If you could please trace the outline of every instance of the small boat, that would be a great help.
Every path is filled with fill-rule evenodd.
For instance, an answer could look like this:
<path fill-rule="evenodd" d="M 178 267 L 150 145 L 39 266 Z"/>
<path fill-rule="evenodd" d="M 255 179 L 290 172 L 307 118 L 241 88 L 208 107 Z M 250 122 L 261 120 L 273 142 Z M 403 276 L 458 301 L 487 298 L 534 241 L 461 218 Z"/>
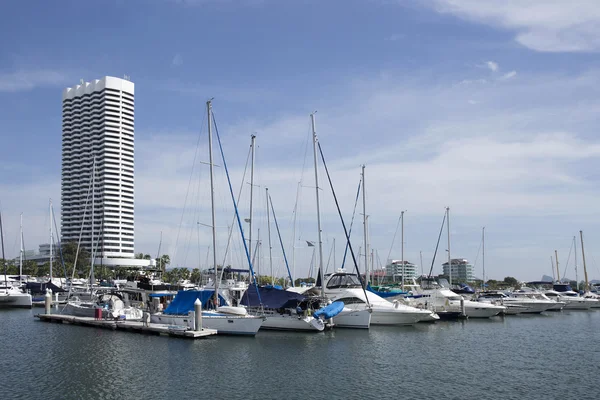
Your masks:
<path fill-rule="evenodd" d="M 67 302 L 61 312 L 62 314 L 83 317 L 88 317 L 93 318 L 97 316 L 97 310 L 101 310 L 101 314 L 102 318 L 119 319 L 123 320 L 136 321 L 142 320 L 143 313 L 140 309 L 126 305 L 117 294 L 99 294 L 97 301 L 82 301 L 75 297 Z"/>

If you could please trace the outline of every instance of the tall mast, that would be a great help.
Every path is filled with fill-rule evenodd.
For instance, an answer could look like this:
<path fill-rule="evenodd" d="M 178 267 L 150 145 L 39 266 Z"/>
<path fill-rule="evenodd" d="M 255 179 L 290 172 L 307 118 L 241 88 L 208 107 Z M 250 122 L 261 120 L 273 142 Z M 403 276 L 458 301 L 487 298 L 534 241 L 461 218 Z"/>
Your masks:
<path fill-rule="evenodd" d="M 420 259 L 421 271 L 421 275 L 423 275 L 423 264 L 422 251 L 418 252 L 420 253 Z"/>
<path fill-rule="evenodd" d="M 580 288 L 579 283 L 578 277 L 577 258 L 576 237 L 577 236 L 574 236 L 573 239 L 574 256 L 575 264 L 575 268 L 577 287 L 578 292 Z"/>
<path fill-rule="evenodd" d="M 292 279 L 296 279 L 295 268 L 295 259 L 296 237 L 296 229 L 297 213 L 297 209 L 299 193 L 301 186 L 301 180 L 298 184 L 297 192 L 296 196 L 296 200 L 294 208 L 293 228 L 292 237 Z M 294 286 L 294 284 L 292 281 L 292 286 Z"/>
<path fill-rule="evenodd" d="M 364 250 L 365 272 L 365 286 L 368 286 L 369 282 L 369 275 L 368 252 L 369 254 L 368 245 L 368 236 L 366 208 L 366 201 L 365 178 L 365 165 L 362 165 L 361 172 L 362 182 L 363 188 L 362 192 L 363 210 L 363 216 L 364 238 Z"/>
<path fill-rule="evenodd" d="M 6 286 L 8 281 L 7 278 L 7 263 L 5 257 L 4 242 L 3 231 L 2 218 L 1 209 L 0 211 L 0 238 L 2 253 L 2 259 L 4 263 L 4 276 L 5 284 Z"/>
<path fill-rule="evenodd" d="M 314 113 L 310 114 L 311 118 L 311 125 L 313 137 L 313 144 L 314 166 L 315 182 L 316 204 L 317 216 L 318 238 L 319 259 L 318 261 L 320 278 L 321 282 L 321 296 L 325 297 L 325 286 L 323 266 L 322 232 L 321 228 L 320 211 L 319 189 L 318 173 L 317 150 L 317 146 L 318 140 L 315 127 L 315 117 Z"/>
<path fill-rule="evenodd" d="M 401 249 L 402 269 L 402 281 L 401 288 L 403 292 L 404 290 L 405 278 L 405 268 L 406 264 L 404 258 L 404 220 L 403 215 L 404 217 L 404 211 L 401 211 Z"/>
<path fill-rule="evenodd" d="M 580 238 L 582 250 L 582 255 L 584 270 L 585 283 L 585 287 L 584 289 L 586 293 L 589 291 L 589 284 L 587 272 L 585 257 L 584 248 L 583 238 L 582 231 L 580 231 Z"/>
<path fill-rule="evenodd" d="M 268 188 L 265 188 L 266 192 L 266 200 L 267 210 L 266 208 L 267 216 L 268 240 L 269 250 L 269 262 L 271 278 L 271 283 L 273 287 L 274 285 L 274 276 L 273 272 L 272 255 L 272 246 L 271 242 L 270 225 L 269 201 Z"/>
<path fill-rule="evenodd" d="M 23 255 L 24 251 L 23 246 L 23 226 L 22 222 L 23 218 L 23 214 L 21 212 L 20 217 L 20 252 L 19 273 L 19 282 L 21 283 L 22 279 L 23 269 L 22 270 L 23 264 Z"/>
<path fill-rule="evenodd" d="M 556 264 L 557 278 L 558 283 L 560 283 L 559 265 L 558 257 L 557 254 L 557 250 L 555 250 L 555 260 Z"/>
<path fill-rule="evenodd" d="M 53 272 L 53 226 L 52 220 L 53 222 L 52 213 L 52 202 L 50 198 L 49 203 L 50 225 L 50 252 L 49 269 L 50 277 L 49 282 L 53 281 L 52 280 Z M 92 247 L 93 245 L 93 240 L 92 242 Z"/>
<path fill-rule="evenodd" d="M 483 287 L 485 288 L 485 244 L 485 227 L 483 227 L 482 230 L 482 254 L 483 274 Z"/>
<path fill-rule="evenodd" d="M 211 223 L 212 237 L 213 257 L 214 277 L 215 283 L 214 304 L 215 308 L 218 307 L 218 294 L 219 284 L 217 268 L 216 238 L 216 224 L 215 207 L 214 184 L 214 169 L 212 145 L 212 104 L 210 99 L 207 103 L 208 138 L 209 156 L 210 180 L 211 208 Z"/>
<path fill-rule="evenodd" d="M 551 264 L 551 270 L 553 275 L 553 279 L 555 278 L 554 271 L 554 263 L 553 258 L 554 257 L 550 256 Z"/>
<path fill-rule="evenodd" d="M 252 233 L 253 211 L 253 198 L 254 176 L 255 150 L 255 139 L 256 137 L 253 133 L 251 136 L 251 162 L 250 185 L 250 199 L 249 222 L 249 256 L 252 260 Z"/>
<path fill-rule="evenodd" d="M 448 255 L 449 275 L 449 281 L 450 287 L 452 284 L 452 269 L 450 239 L 450 213 L 449 215 L 450 208 L 448 207 L 446 208 L 447 216 L 447 233 L 448 239 L 447 237 L 448 243 Z"/>
<path fill-rule="evenodd" d="M 90 285 L 93 285 L 95 282 L 94 275 L 95 251 L 94 241 L 95 219 L 95 186 L 95 166 L 96 160 L 94 156 L 93 160 L 92 171 L 92 191 L 91 195 L 92 205 L 91 215 L 92 221 L 91 244 L 91 258 L 90 281 Z"/>

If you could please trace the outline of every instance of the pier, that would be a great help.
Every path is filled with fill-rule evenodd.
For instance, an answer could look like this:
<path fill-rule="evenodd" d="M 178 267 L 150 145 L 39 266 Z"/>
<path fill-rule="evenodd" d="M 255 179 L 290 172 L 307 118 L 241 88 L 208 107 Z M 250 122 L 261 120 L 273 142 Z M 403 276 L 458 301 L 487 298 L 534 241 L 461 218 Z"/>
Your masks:
<path fill-rule="evenodd" d="M 35 316 L 45 322 L 56 322 L 66 324 L 70 324 L 101 328 L 157 335 L 166 335 L 174 337 L 196 339 L 211 336 L 217 334 L 217 330 L 213 329 L 203 328 L 199 330 L 193 330 L 186 326 L 176 326 L 151 323 L 147 323 L 140 321 L 118 321 L 102 319 L 97 319 L 90 317 L 80 317 L 68 315 L 54 314 L 39 314 Z"/>

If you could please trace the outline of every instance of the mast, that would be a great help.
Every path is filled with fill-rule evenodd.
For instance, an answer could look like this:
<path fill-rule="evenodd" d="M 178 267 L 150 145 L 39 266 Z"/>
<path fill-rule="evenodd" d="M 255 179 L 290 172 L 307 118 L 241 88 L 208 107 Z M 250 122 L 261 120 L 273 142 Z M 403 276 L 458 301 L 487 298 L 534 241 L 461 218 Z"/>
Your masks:
<path fill-rule="evenodd" d="M 296 201 L 294 207 L 293 229 L 292 236 L 292 279 L 296 279 L 295 270 L 295 259 L 296 237 L 296 231 L 297 211 L 298 199 L 301 186 L 301 180 L 298 184 L 297 192 L 296 197 Z M 294 286 L 294 284 L 292 281 L 292 286 Z"/>
<path fill-rule="evenodd" d="M 449 275 L 449 281 L 450 287 L 452 284 L 452 265 L 451 261 L 450 233 L 450 213 L 449 215 L 450 208 L 448 207 L 446 208 L 447 216 L 447 221 L 448 251 L 448 255 Z"/>
<path fill-rule="evenodd" d="M 405 277 L 405 268 L 406 264 L 404 258 L 404 220 L 403 215 L 404 217 L 404 211 L 401 211 L 401 249 L 402 269 L 402 279 L 401 290 L 404 291 Z"/>
<path fill-rule="evenodd" d="M 270 226 L 269 199 L 268 188 L 265 188 L 266 192 L 266 200 L 267 210 L 266 208 L 267 216 L 268 240 L 269 250 L 269 262 L 271 278 L 271 285 L 274 286 L 274 276 L 273 272 L 272 255 L 272 248 L 271 239 Z"/>
<path fill-rule="evenodd" d="M 53 270 L 53 227 L 52 220 L 53 222 L 52 213 L 52 201 L 50 198 L 49 203 L 50 225 L 50 254 L 49 267 L 49 271 L 50 275 L 49 282 L 52 282 Z M 92 242 L 92 247 L 93 245 L 93 240 Z"/>
<path fill-rule="evenodd" d="M 363 188 L 362 192 L 363 210 L 363 216 L 364 238 L 364 250 L 365 272 L 365 287 L 369 285 L 369 275 L 368 252 L 369 254 L 368 245 L 367 219 L 366 210 L 366 201 L 365 178 L 365 165 L 362 165 L 361 172 L 362 182 Z"/>
<path fill-rule="evenodd" d="M 206 104 L 207 108 L 208 134 L 208 141 L 210 176 L 211 211 L 211 224 L 212 236 L 213 258 L 214 275 L 215 283 L 214 304 L 215 308 L 218 307 L 218 291 L 219 285 L 217 267 L 216 238 L 216 224 L 215 207 L 214 184 L 214 169 L 212 145 L 212 104 L 210 99 Z"/>
<path fill-rule="evenodd" d="M 95 166 L 96 160 L 94 156 L 93 160 L 92 171 L 92 190 L 91 195 L 92 205 L 91 216 L 92 220 L 91 243 L 91 258 L 90 281 L 90 286 L 95 283 L 94 273 L 95 253 L 94 241 L 95 219 L 94 215 L 95 213 Z"/>
<path fill-rule="evenodd" d="M 4 263 L 4 276 L 5 284 L 6 286 L 8 281 L 7 278 L 7 263 L 5 257 L 4 242 L 3 231 L 2 218 L 1 209 L 0 211 L 0 238 L 2 253 L 2 259 Z"/>
<path fill-rule="evenodd" d="M 483 274 L 483 287 L 485 288 L 485 244 L 485 227 L 483 227 L 482 230 L 482 254 Z"/>
<path fill-rule="evenodd" d="M 576 240 L 576 236 L 574 236 L 573 239 L 574 256 L 575 264 L 575 268 L 577 287 L 578 292 L 580 288 L 579 283 L 578 277 L 577 258 Z"/>
<path fill-rule="evenodd" d="M 584 289 L 586 293 L 589 291 L 589 284 L 587 272 L 585 257 L 584 248 L 583 237 L 581 229 L 580 231 L 580 238 L 582 250 L 582 255 L 584 270 L 585 283 L 585 287 Z"/>
<path fill-rule="evenodd" d="M 23 255 L 24 251 L 23 246 L 23 226 L 22 222 L 23 218 L 23 213 L 21 213 L 20 216 L 20 251 L 19 272 L 19 281 L 20 285 L 22 283 L 23 263 Z"/>
<path fill-rule="evenodd" d="M 318 140 L 315 127 L 315 113 L 310 113 L 311 121 L 311 125 L 313 137 L 313 145 L 314 165 L 315 183 L 316 203 L 317 217 L 318 237 L 318 241 L 319 259 L 318 261 L 320 278 L 321 282 L 321 296 L 325 297 L 325 286 L 323 266 L 322 232 L 321 228 L 320 211 L 319 188 L 318 175 L 317 146 Z"/>
<path fill-rule="evenodd" d="M 253 133 L 251 136 L 251 163 L 250 186 L 250 199 L 249 222 L 249 254 L 251 260 L 252 258 L 252 233 L 253 211 L 253 198 L 254 176 L 255 150 L 255 139 L 256 137 Z"/>
<path fill-rule="evenodd" d="M 421 271 L 421 275 L 425 274 L 423 272 L 423 264 L 422 251 L 418 252 L 420 253 L 420 259 Z"/>
<path fill-rule="evenodd" d="M 551 270 L 553 275 L 553 279 L 555 278 L 554 271 L 554 263 L 553 258 L 554 257 L 550 256 L 551 264 Z"/>
<path fill-rule="evenodd" d="M 557 254 L 557 250 L 555 250 L 555 260 L 556 264 L 557 278 L 558 283 L 560 283 L 559 265 L 558 257 Z"/>

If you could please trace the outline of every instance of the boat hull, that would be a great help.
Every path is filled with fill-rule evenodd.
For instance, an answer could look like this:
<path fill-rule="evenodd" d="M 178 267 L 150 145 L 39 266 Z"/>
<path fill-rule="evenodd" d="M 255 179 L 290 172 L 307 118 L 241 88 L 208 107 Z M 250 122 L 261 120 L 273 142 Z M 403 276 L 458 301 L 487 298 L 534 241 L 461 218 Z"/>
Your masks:
<path fill-rule="evenodd" d="M 371 323 L 372 316 L 370 310 L 366 309 L 360 310 L 354 310 L 345 308 L 342 312 L 333 318 L 335 327 L 343 328 L 364 329 L 368 329 Z"/>
<path fill-rule="evenodd" d="M 316 332 L 320 332 L 325 329 L 325 325 L 322 320 L 311 317 L 307 317 L 299 318 L 293 315 L 268 315 L 260 327 L 260 329 L 267 330 L 280 330 L 293 331 Z"/>
<path fill-rule="evenodd" d="M 0 307 L 5 308 L 32 308 L 32 298 L 30 294 L 24 293 L 0 293 Z"/>
<path fill-rule="evenodd" d="M 220 314 L 214 314 L 212 315 L 203 315 L 202 322 L 203 327 L 217 330 L 217 334 L 222 335 L 238 335 L 253 336 L 257 333 L 264 321 L 262 317 L 250 316 L 235 316 L 237 315 L 228 316 Z M 161 324 L 183 326 L 188 326 L 193 322 L 191 317 L 187 315 L 168 315 L 159 313 L 151 315 L 151 322 Z"/>

